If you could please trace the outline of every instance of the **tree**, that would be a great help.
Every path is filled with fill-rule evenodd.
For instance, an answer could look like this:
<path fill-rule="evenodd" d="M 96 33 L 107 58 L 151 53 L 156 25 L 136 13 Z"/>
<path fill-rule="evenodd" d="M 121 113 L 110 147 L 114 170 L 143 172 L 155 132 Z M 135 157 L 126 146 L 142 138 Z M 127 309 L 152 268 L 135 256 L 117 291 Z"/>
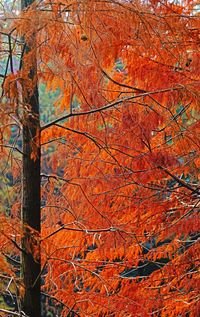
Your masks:
<path fill-rule="evenodd" d="M 12 293 L 16 292 L 16 314 L 22 312 L 31 317 L 40 316 L 40 284 L 42 284 L 42 295 L 58 306 L 64 316 L 198 316 L 199 308 L 198 242 L 199 232 L 199 189 L 198 185 L 199 169 L 199 59 L 199 18 L 198 8 L 195 1 L 186 1 L 182 4 L 176 5 L 167 1 L 76 1 L 58 1 L 31 1 L 22 3 L 23 12 L 7 28 L 2 30 L 2 56 L 8 55 L 8 62 L 2 75 L 1 124 L 2 146 L 1 158 L 8 154 L 7 165 L 12 172 L 13 182 L 10 186 L 18 192 L 9 215 L 2 213 L 1 270 L 9 280 L 6 290 L 13 284 Z M 38 88 L 41 84 L 46 85 L 46 91 L 55 91 L 59 94 L 54 104 L 54 118 L 46 122 L 39 122 L 39 105 Z M 11 127 L 14 123 L 19 132 L 12 143 Z M 22 216 L 19 215 L 19 197 L 22 197 Z M 18 182 L 21 171 L 23 176 L 21 193 Z M 23 138 L 23 149 L 16 145 L 19 138 Z M 15 261 L 20 252 L 22 261 Z M 17 277 L 20 269 L 22 277 Z M 14 58 L 17 66 L 13 65 Z"/>

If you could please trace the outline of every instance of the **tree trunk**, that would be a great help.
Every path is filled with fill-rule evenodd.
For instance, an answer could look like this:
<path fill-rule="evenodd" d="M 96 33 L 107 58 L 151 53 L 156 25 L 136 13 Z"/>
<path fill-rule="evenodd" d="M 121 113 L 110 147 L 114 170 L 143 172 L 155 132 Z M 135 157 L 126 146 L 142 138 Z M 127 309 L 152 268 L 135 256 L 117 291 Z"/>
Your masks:
<path fill-rule="evenodd" d="M 23 156 L 22 195 L 22 219 L 23 235 L 21 245 L 23 249 L 21 259 L 21 275 L 24 288 L 24 293 L 22 299 L 22 311 L 30 317 L 41 317 L 40 283 L 40 274 L 41 270 L 40 255 L 40 244 L 39 240 L 40 236 L 40 155 L 40 133 L 39 110 L 39 100 L 37 82 L 35 78 L 37 68 L 36 57 L 31 67 L 29 77 L 34 84 L 32 93 L 26 91 L 26 87 L 23 88 L 22 98 L 24 106 L 23 132 Z M 33 0 L 22 0 L 21 4 L 23 10 L 29 5 L 35 1 Z M 25 43 L 25 54 L 31 50 L 35 44 L 34 37 L 31 46 Z M 24 66 L 22 60 L 22 71 Z"/>

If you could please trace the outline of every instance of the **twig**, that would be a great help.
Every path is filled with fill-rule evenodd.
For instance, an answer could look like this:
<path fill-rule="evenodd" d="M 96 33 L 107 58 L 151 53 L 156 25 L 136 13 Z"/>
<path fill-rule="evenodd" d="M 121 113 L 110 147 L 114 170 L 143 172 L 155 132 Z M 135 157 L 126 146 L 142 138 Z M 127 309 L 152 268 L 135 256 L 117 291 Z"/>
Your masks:
<path fill-rule="evenodd" d="M 4 309 L 0 308 L 0 312 L 6 313 L 10 315 L 24 317 L 30 317 L 27 315 L 22 311 L 20 313 L 12 311 L 11 311 Z"/>

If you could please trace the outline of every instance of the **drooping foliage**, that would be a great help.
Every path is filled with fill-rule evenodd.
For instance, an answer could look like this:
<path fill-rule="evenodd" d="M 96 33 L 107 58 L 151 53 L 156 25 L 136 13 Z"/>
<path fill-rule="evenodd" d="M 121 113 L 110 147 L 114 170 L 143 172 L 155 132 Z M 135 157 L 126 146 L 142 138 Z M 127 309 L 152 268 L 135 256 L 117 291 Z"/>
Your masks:
<path fill-rule="evenodd" d="M 62 309 L 63 316 L 183 316 L 198 317 L 200 308 L 199 301 L 199 216 L 199 136 L 200 132 L 199 117 L 199 11 L 196 1 L 183 1 L 177 4 L 166 1 L 96 1 L 92 0 L 74 1 L 65 0 L 61 1 L 37 1 L 2 31 L 2 52 L 4 45 L 3 38 L 7 39 L 10 68 L 3 75 L 1 110 L 2 160 L 7 155 L 12 174 L 12 187 L 15 193 L 9 215 L 1 206 L 2 228 L 0 270 L 12 277 L 18 291 L 23 297 L 23 286 L 16 275 L 19 267 L 12 259 L 19 254 L 22 231 L 20 225 L 20 141 L 20 128 L 27 116 L 31 116 L 29 107 L 22 102 L 22 90 L 30 93 L 36 82 L 46 88 L 40 100 L 48 93 L 56 92 L 56 99 L 51 105 L 51 98 L 47 99 L 53 114 L 45 123 L 41 119 L 42 161 L 41 188 L 42 228 L 41 245 L 43 293 Z M 35 48 L 25 55 L 21 45 L 21 39 L 30 44 L 34 35 L 37 39 Z M 37 75 L 31 80 L 29 74 L 33 66 L 37 57 Z M 17 136 L 13 139 L 10 127 L 13 122 L 19 127 Z M 30 238 L 30 252 L 37 258 L 37 247 Z M 37 138 L 32 141 L 33 161 L 37 145 Z M 11 65 L 14 58 L 19 61 L 17 70 Z M 20 57 L 22 51 L 24 68 L 20 68 Z M 18 152 L 12 153 L 18 144 Z"/>

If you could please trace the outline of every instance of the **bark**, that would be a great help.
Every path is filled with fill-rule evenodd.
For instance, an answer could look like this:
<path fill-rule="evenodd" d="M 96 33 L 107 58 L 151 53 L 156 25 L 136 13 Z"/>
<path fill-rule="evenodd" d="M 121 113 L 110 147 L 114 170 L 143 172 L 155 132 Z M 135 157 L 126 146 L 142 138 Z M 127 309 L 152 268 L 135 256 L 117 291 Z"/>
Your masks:
<path fill-rule="evenodd" d="M 24 293 L 22 299 L 22 311 L 30 317 L 41 317 L 40 282 L 40 274 L 41 270 L 40 255 L 40 184 L 40 134 L 39 111 L 39 100 L 37 82 L 35 77 L 36 73 L 36 57 L 35 61 L 31 67 L 29 77 L 32 81 L 34 83 L 32 93 L 28 93 L 24 86 L 22 99 L 24 106 L 23 132 L 23 156 L 22 195 L 22 219 L 23 235 L 21 245 L 23 250 L 21 258 L 21 275 L 24 288 Z M 34 1 L 32 0 L 22 0 L 21 5 L 23 10 Z M 31 50 L 30 44 L 25 43 L 25 54 Z M 32 45 L 35 45 L 34 37 L 32 43 Z M 22 68 L 25 66 L 22 59 Z"/>

